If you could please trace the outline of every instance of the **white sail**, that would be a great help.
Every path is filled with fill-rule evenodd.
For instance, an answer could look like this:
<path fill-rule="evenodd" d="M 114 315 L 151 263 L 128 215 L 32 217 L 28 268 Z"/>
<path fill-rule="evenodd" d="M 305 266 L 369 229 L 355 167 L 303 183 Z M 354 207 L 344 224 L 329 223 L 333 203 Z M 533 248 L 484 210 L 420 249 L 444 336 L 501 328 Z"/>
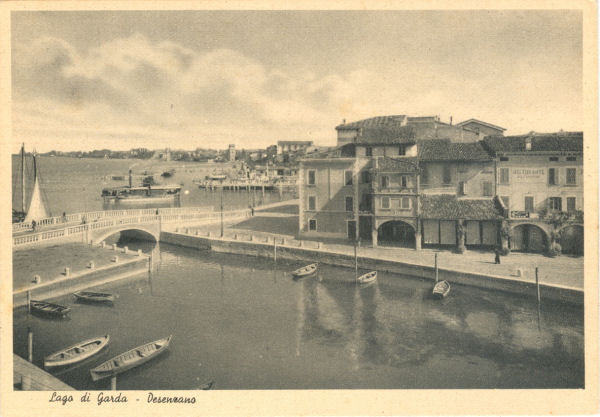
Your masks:
<path fill-rule="evenodd" d="M 48 212 L 45 206 L 41 197 L 41 192 L 38 178 L 37 177 L 37 171 L 34 180 L 34 185 L 29 206 L 26 214 L 25 223 L 29 223 L 33 220 L 38 221 L 49 217 Z"/>

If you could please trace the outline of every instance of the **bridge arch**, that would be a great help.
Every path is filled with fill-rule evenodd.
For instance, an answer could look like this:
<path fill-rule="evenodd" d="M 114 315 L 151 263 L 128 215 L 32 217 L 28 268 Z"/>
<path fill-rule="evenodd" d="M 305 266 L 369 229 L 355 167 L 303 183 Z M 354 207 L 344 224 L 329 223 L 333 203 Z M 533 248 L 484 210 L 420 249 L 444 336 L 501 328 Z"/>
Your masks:
<path fill-rule="evenodd" d="M 515 251 L 541 253 L 545 252 L 548 248 L 550 237 L 547 231 L 538 224 L 530 223 L 520 223 L 512 227 L 512 235 L 510 241 L 511 250 Z"/>
<path fill-rule="evenodd" d="M 389 220 L 379 225 L 377 231 L 378 235 L 377 240 L 379 245 L 396 246 L 414 248 L 415 246 L 415 230 L 414 226 L 407 222 L 400 220 Z"/>
<path fill-rule="evenodd" d="M 150 237 L 156 242 L 158 242 L 160 238 L 160 232 L 157 228 L 147 227 L 140 225 L 123 225 L 119 227 L 107 229 L 97 230 L 90 239 L 93 244 L 99 243 L 111 236 L 123 232 L 130 232 L 134 235 L 138 235 L 141 237 Z"/>

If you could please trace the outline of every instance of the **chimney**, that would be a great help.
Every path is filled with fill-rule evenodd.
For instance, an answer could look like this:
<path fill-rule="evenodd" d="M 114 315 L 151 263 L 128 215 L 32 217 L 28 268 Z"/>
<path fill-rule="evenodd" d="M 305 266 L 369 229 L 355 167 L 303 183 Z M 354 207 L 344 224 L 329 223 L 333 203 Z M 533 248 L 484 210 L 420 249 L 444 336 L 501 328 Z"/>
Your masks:
<path fill-rule="evenodd" d="M 531 149 L 531 145 L 532 145 L 531 141 L 531 137 L 529 135 L 526 139 L 525 145 L 525 149 L 528 151 L 532 150 Z"/>

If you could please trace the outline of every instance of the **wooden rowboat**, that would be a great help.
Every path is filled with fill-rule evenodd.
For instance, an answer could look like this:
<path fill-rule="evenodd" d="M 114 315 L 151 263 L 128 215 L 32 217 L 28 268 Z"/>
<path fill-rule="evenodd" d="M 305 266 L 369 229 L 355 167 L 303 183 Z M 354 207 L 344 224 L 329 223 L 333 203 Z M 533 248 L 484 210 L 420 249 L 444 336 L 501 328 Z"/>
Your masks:
<path fill-rule="evenodd" d="M 370 272 L 365 274 L 357 278 L 357 281 L 361 284 L 365 284 L 373 282 L 377 279 L 377 271 L 372 271 Z"/>
<path fill-rule="evenodd" d="M 437 283 L 435 285 L 433 289 L 432 293 L 434 297 L 440 299 L 446 297 L 450 291 L 450 284 L 449 282 L 444 280 Z"/>
<path fill-rule="evenodd" d="M 33 311 L 41 313 L 46 315 L 58 317 L 63 317 L 70 311 L 69 307 L 64 306 L 43 301 L 39 301 L 31 300 L 30 306 Z"/>
<path fill-rule="evenodd" d="M 292 272 L 291 273 L 293 277 L 298 278 L 309 276 L 317 271 L 317 264 L 315 263 L 303 267 L 296 270 Z"/>
<path fill-rule="evenodd" d="M 73 294 L 79 301 L 93 302 L 100 303 L 110 303 L 114 302 L 114 295 L 107 293 L 96 292 L 86 291 L 80 291 Z"/>
<path fill-rule="evenodd" d="M 130 350 L 111 359 L 90 370 L 93 381 L 112 376 L 138 366 L 156 357 L 167 349 L 172 338 L 172 334 L 171 336 L 152 342 L 143 345 Z"/>
<path fill-rule="evenodd" d="M 104 336 L 83 341 L 46 356 L 44 363 L 45 368 L 70 365 L 80 362 L 94 355 L 102 350 L 108 343 L 110 339 L 108 334 Z"/>
<path fill-rule="evenodd" d="M 210 380 L 212 381 L 207 382 L 202 384 L 197 387 L 198 390 L 209 390 L 213 387 L 214 383 L 214 381 Z"/>

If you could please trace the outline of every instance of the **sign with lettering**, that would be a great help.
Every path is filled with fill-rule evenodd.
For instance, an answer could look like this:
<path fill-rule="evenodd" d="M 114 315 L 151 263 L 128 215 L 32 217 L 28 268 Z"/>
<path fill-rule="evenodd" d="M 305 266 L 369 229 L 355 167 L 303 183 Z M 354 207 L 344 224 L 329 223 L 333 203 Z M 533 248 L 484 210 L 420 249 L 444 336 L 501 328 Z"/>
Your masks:
<path fill-rule="evenodd" d="M 513 168 L 511 174 L 513 180 L 525 180 L 529 181 L 535 179 L 545 180 L 546 172 L 544 168 Z"/>
<path fill-rule="evenodd" d="M 511 217 L 514 218 L 529 218 L 529 212 L 527 211 L 511 211 Z"/>

